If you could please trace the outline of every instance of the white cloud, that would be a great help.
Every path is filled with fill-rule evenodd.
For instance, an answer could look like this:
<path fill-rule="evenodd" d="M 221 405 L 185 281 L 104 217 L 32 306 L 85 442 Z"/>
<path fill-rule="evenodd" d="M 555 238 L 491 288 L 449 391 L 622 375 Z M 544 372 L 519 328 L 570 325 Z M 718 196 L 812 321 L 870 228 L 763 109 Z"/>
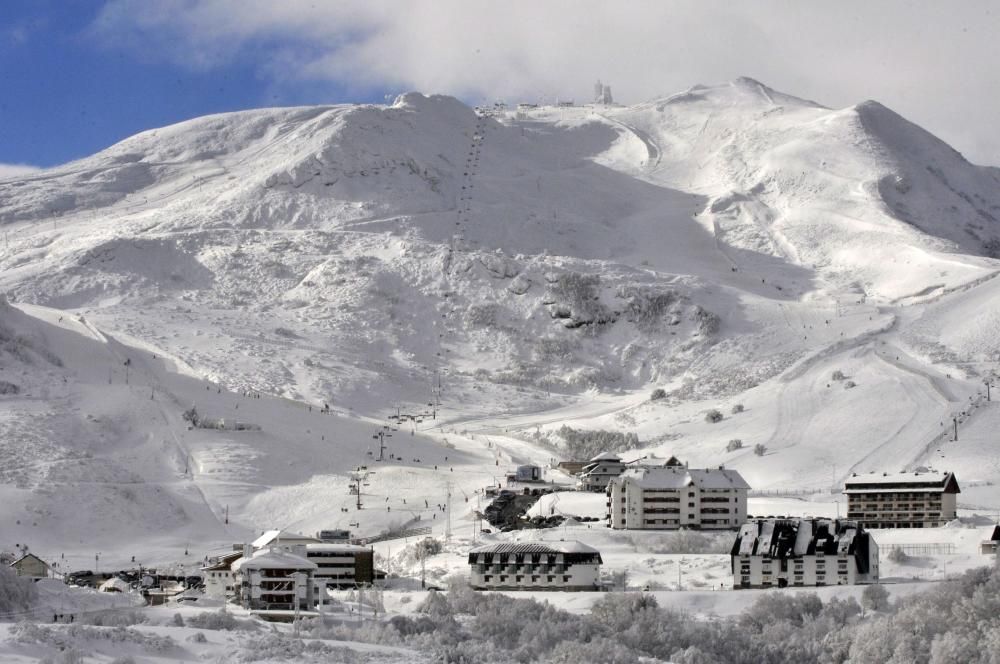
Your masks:
<path fill-rule="evenodd" d="M 14 177 L 29 174 L 41 170 L 40 168 L 24 164 L 10 164 L 0 163 L 0 179 Z"/>
<path fill-rule="evenodd" d="M 252 58 L 264 74 L 276 81 L 330 81 L 345 87 L 412 89 L 455 94 L 471 101 L 500 98 L 511 100 L 588 97 L 596 77 L 611 84 L 617 99 L 633 103 L 702 83 L 725 81 L 746 74 L 780 90 L 833 106 L 845 106 L 871 97 L 882 102 L 949 141 L 975 160 L 1000 164 L 1000 142 L 992 125 L 1000 112 L 1000 39 L 1000 8 L 985 0 L 946 4 L 903 0 L 809 3 L 777 0 L 737 3 L 712 0 L 601 2 L 594 0 L 505 1 L 459 0 L 341 0 L 325 3 L 308 0 L 163 0 L 154 4 L 137 0 L 110 0 L 96 21 L 93 32 L 110 45 L 127 45 L 149 54 L 164 53 L 186 65 L 207 69 L 235 58 Z"/>

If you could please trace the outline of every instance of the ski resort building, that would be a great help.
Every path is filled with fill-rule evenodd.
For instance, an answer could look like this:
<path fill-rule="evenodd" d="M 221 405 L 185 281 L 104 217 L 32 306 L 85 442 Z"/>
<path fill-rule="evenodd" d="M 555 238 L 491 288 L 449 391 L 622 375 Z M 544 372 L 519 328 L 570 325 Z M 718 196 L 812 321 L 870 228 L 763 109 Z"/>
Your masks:
<path fill-rule="evenodd" d="M 314 599 L 314 576 L 318 565 L 283 549 L 262 549 L 240 558 L 233 563 L 235 601 L 243 607 L 252 610 L 311 610 Z"/>
<path fill-rule="evenodd" d="M 362 585 L 371 585 L 375 579 L 373 548 L 345 543 L 312 543 L 304 545 L 304 557 L 317 566 L 314 577 L 317 586 L 325 586 L 329 588 L 352 588 Z M 302 555 L 302 550 L 295 551 L 298 555 Z"/>
<path fill-rule="evenodd" d="M 628 466 L 616 455 L 605 452 L 594 457 L 583 467 L 577 487 L 580 491 L 604 491 L 611 479 L 621 474 Z"/>
<path fill-rule="evenodd" d="M 232 567 L 233 563 L 244 555 L 240 552 L 232 552 L 210 560 L 206 565 L 202 566 L 203 581 L 205 588 L 205 595 L 210 598 L 224 601 L 234 592 L 233 581 L 234 577 Z"/>
<path fill-rule="evenodd" d="M 878 582 L 878 547 L 873 537 L 854 521 L 826 519 L 793 519 L 772 518 L 754 520 L 742 526 L 730 552 L 734 589 L 779 587 L 869 584 Z"/>
<path fill-rule="evenodd" d="M 374 558 L 373 549 L 328 537 L 329 541 L 289 532 L 274 530 L 266 532 L 251 544 L 254 550 L 263 548 L 280 549 L 304 558 L 318 566 L 314 575 L 317 586 L 326 586 L 332 588 L 351 588 L 361 585 L 370 585 L 375 581 Z M 338 534 L 331 531 L 323 531 L 319 534 L 343 536 L 344 531 Z"/>
<path fill-rule="evenodd" d="M 506 542 L 487 545 L 472 549 L 469 554 L 470 573 L 470 586 L 477 590 L 527 590 L 592 591 L 601 589 L 600 570 L 603 562 L 600 554 L 596 549 L 577 541 L 561 541 L 557 542 Z"/>
<path fill-rule="evenodd" d="M 609 481 L 607 488 L 608 527 L 615 529 L 735 529 L 745 522 L 747 514 L 747 495 L 750 487 L 737 471 L 720 467 L 716 469 L 690 469 L 677 465 L 662 467 L 642 467 L 629 469 Z"/>
<path fill-rule="evenodd" d="M 846 481 L 844 493 L 848 496 L 848 518 L 856 520 L 866 528 L 918 528 L 939 527 L 956 518 L 956 500 L 960 489 L 953 473 L 932 471 L 923 472 L 854 474 Z"/>
<path fill-rule="evenodd" d="M 31 553 L 26 553 L 12 562 L 9 566 L 14 569 L 15 573 L 19 576 L 33 578 L 47 578 L 50 574 L 50 566 L 44 561 Z"/>

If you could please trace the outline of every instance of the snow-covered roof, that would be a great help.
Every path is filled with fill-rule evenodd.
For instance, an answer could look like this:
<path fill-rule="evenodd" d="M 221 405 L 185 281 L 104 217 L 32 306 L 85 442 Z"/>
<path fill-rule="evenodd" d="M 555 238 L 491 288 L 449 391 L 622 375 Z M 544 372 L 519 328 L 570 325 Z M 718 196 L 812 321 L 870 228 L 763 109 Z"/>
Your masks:
<path fill-rule="evenodd" d="M 251 544 L 254 549 L 259 549 L 268 546 L 273 542 L 280 539 L 283 543 L 305 543 L 320 542 L 315 538 L 278 529 L 265 531 L 262 535 L 252 542 Z"/>
<path fill-rule="evenodd" d="M 606 461 L 621 461 L 621 457 L 615 454 L 608 452 L 603 452 L 589 460 L 591 462 Z"/>
<path fill-rule="evenodd" d="M 737 471 L 724 468 L 702 469 L 690 469 L 682 467 L 641 467 L 625 470 L 615 481 L 623 482 L 630 481 L 645 489 L 676 489 L 692 486 L 696 486 L 701 489 L 747 489 L 751 488 Z"/>
<path fill-rule="evenodd" d="M 469 554 L 488 553 L 501 553 L 530 554 L 537 553 L 541 554 L 556 553 L 598 553 L 597 549 L 576 540 L 566 541 L 560 541 L 551 542 L 534 541 L 528 542 L 502 542 L 485 545 L 471 549 Z"/>
<path fill-rule="evenodd" d="M 870 548 L 875 545 L 870 536 L 855 521 L 828 519 L 791 519 L 772 518 L 755 520 L 742 525 L 731 550 L 731 556 L 765 556 L 773 558 L 794 558 L 817 553 L 851 555 L 855 557 L 860 572 L 867 573 L 869 565 L 868 558 Z"/>
<path fill-rule="evenodd" d="M 938 491 L 950 493 L 960 493 L 955 475 L 950 472 L 929 470 L 897 473 L 880 473 L 856 474 L 847 479 L 845 483 L 845 493 L 854 493 L 872 491 L 905 492 L 913 489 Z"/>
<path fill-rule="evenodd" d="M 99 591 L 104 592 L 117 592 L 126 593 L 130 591 L 130 587 L 128 583 L 121 579 L 116 577 L 112 577 L 102 583 L 99 587 Z"/>
<path fill-rule="evenodd" d="M 27 559 L 32 559 L 36 560 L 41 563 L 48 569 L 50 565 L 32 553 L 26 553 L 9 564 L 12 567 L 16 566 L 23 561 Z"/>
<path fill-rule="evenodd" d="M 233 572 L 243 569 L 284 569 L 313 570 L 317 569 L 317 565 L 311 561 L 280 548 L 262 549 L 254 553 L 250 558 L 242 557 L 233 563 L 232 568 Z"/>

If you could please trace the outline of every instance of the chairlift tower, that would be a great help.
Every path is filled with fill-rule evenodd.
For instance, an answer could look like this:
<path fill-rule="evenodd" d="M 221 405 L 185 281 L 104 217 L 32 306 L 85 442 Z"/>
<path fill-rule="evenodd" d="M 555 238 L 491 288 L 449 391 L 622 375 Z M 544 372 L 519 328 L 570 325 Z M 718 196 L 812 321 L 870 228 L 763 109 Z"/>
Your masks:
<path fill-rule="evenodd" d="M 386 448 L 384 441 L 385 437 L 392 437 L 392 433 L 387 433 L 388 426 L 385 426 L 371 437 L 374 439 L 379 440 L 379 453 L 377 461 L 383 461 Z"/>
<path fill-rule="evenodd" d="M 361 510 L 363 506 L 362 501 L 362 487 L 370 485 L 367 480 L 371 472 L 366 469 L 360 467 L 351 474 L 352 491 L 356 496 L 356 509 Z"/>

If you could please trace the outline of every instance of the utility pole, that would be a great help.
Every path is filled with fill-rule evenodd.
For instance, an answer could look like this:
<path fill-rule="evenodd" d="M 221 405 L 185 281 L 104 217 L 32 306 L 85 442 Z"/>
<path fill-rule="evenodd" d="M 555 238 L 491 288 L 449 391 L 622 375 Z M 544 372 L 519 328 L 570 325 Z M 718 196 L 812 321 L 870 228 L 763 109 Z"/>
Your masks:
<path fill-rule="evenodd" d="M 450 504 L 451 498 L 451 481 L 449 480 L 446 485 L 446 517 L 445 540 L 446 545 L 449 541 L 451 536 L 451 508 Z"/>
<path fill-rule="evenodd" d="M 953 416 L 954 434 L 954 441 L 957 442 L 958 440 L 958 419 L 956 415 L 954 418 Z"/>

